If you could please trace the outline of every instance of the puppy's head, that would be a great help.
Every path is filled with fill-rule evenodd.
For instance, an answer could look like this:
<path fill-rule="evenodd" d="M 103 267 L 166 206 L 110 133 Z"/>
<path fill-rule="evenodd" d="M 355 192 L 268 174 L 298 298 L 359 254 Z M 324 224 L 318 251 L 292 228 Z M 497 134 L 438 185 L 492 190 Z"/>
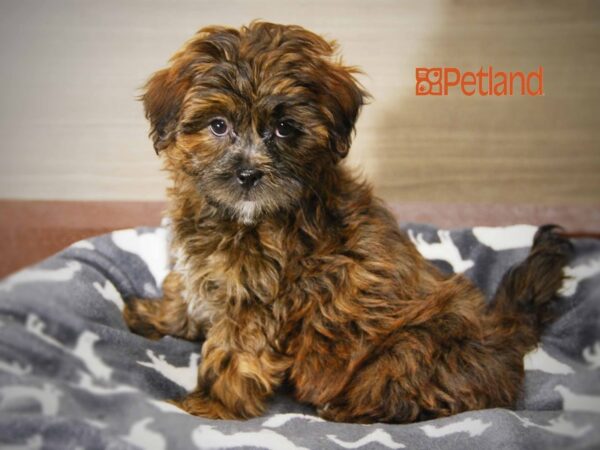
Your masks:
<path fill-rule="evenodd" d="M 366 94 L 354 79 L 355 69 L 344 66 L 334 59 L 336 45 L 300 27 L 254 22 L 240 30 L 220 27 L 203 28 L 172 58 L 169 67 L 154 74 L 147 84 L 143 99 L 147 117 L 151 124 L 151 135 L 157 152 L 165 151 L 168 161 L 167 168 L 191 178 L 198 191 L 237 220 L 253 224 L 262 217 L 280 210 L 294 208 L 305 191 L 316 189 L 325 170 L 329 170 L 348 153 L 354 125 Z"/>

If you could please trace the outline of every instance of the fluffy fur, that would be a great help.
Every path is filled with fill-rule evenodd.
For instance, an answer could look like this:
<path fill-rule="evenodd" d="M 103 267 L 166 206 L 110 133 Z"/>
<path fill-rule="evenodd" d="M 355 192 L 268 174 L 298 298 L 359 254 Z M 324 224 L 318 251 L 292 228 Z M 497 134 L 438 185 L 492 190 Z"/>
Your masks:
<path fill-rule="evenodd" d="M 233 419 L 260 416 L 274 390 L 284 383 L 290 386 L 296 399 L 314 405 L 322 417 L 336 421 L 400 423 L 451 415 L 467 410 L 514 406 L 524 377 L 523 355 L 535 347 L 561 283 L 569 245 L 549 227 L 540 228 L 529 257 L 506 275 L 491 306 L 486 306 L 482 295 L 464 276 L 444 276 L 419 255 L 385 207 L 373 197 L 370 186 L 350 175 L 340 160 L 347 154 L 355 122 L 366 95 L 354 77 L 355 70 L 335 59 L 335 44 L 299 27 L 256 22 L 240 29 L 216 27 L 201 29 L 147 84 L 143 99 L 156 151 L 161 153 L 174 186 L 169 190 L 175 267 L 164 283 L 162 300 L 129 299 L 124 315 L 132 331 L 153 338 L 169 335 L 204 341 L 196 391 L 174 402 L 189 413 L 211 418 Z"/>

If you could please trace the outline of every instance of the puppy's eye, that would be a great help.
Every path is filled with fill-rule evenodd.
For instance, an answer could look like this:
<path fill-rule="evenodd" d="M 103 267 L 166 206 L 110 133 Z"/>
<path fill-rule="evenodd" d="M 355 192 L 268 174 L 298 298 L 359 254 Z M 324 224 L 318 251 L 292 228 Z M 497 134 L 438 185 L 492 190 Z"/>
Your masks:
<path fill-rule="evenodd" d="M 216 136 L 221 137 L 226 135 L 228 131 L 228 127 L 227 122 L 223 119 L 215 119 L 210 122 L 209 127 L 211 132 Z"/>
<path fill-rule="evenodd" d="M 291 136 L 295 131 L 295 129 L 291 123 L 287 121 L 280 121 L 277 125 L 275 131 L 276 136 L 280 138 L 285 138 Z"/>

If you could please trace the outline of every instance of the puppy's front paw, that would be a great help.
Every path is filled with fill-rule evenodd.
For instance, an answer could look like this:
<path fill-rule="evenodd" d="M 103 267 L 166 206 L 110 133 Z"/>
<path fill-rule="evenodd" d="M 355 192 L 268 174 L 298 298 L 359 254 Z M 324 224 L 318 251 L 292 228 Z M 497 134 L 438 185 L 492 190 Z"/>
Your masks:
<path fill-rule="evenodd" d="M 158 301 L 133 298 L 127 301 L 123 310 L 123 317 L 129 329 L 136 334 L 153 340 L 157 340 L 164 336 L 153 323 L 154 312 L 155 304 Z"/>
<path fill-rule="evenodd" d="M 357 422 L 357 419 L 349 414 L 349 409 L 340 405 L 337 405 L 333 403 L 327 403 L 317 408 L 317 414 L 323 419 L 328 421 L 337 422 Z"/>
<path fill-rule="evenodd" d="M 239 419 L 243 417 L 237 416 L 229 411 L 219 402 L 197 392 L 194 392 L 181 399 L 166 401 L 169 403 L 183 410 L 192 415 L 198 416 L 210 419 Z"/>

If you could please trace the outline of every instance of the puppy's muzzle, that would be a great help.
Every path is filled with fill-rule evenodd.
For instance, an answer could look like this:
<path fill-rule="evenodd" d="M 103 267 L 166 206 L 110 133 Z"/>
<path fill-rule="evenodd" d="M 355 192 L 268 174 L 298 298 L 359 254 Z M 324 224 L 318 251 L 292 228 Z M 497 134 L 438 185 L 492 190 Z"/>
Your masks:
<path fill-rule="evenodd" d="M 255 168 L 243 168 L 236 171 L 236 177 L 239 184 L 243 187 L 248 189 L 254 187 L 259 181 L 262 177 L 264 173 L 260 170 Z"/>

